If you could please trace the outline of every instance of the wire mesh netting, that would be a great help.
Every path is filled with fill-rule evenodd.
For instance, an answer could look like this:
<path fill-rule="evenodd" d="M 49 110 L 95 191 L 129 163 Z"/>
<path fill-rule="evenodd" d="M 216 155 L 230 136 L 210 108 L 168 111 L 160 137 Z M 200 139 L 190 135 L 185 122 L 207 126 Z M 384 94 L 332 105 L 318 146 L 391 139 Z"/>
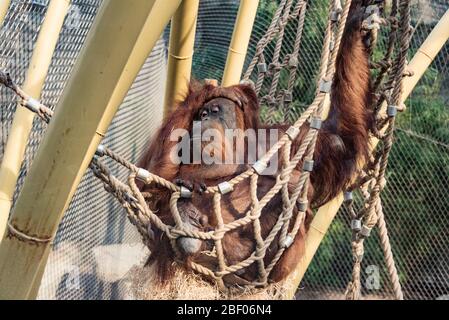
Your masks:
<path fill-rule="evenodd" d="M 105 258 L 99 247 L 119 243 L 137 243 L 141 240 L 132 226 L 127 223 L 119 204 L 107 195 L 102 186 L 89 171 L 83 179 L 73 200 L 59 228 L 40 289 L 39 297 L 43 299 L 107 299 L 120 297 L 111 281 L 103 281 L 101 271 L 96 270 L 96 260 Z M 161 39 L 144 65 L 110 127 L 104 142 L 133 161 L 137 161 L 147 141 L 149 133 L 160 123 L 162 116 L 161 107 L 165 81 L 165 41 Z M 102 0 L 73 0 L 61 32 L 42 95 L 42 102 L 52 108 L 56 106 Z M 30 1 L 19 0 L 12 1 L 0 35 L 1 44 L 1 63 L 19 83 L 23 82 L 40 26 L 45 16 L 47 1 Z M 26 153 L 15 195 L 17 197 L 41 140 L 45 132 L 46 125 L 36 119 Z M 16 107 L 15 99 L 10 93 L 1 90 L 1 134 L 0 160 L 2 155 Z M 116 172 L 119 176 L 124 177 L 125 172 Z M 113 269 L 115 264 L 109 264 Z"/>
<path fill-rule="evenodd" d="M 400 117 L 396 140 L 388 175 L 388 186 L 383 196 L 386 217 L 395 256 L 406 298 L 432 299 L 449 294 L 449 218 L 448 199 L 449 177 L 449 87 L 449 46 L 446 44 L 408 101 L 408 111 Z M 129 260 L 145 259 L 146 253 L 139 244 L 140 238 L 128 222 L 119 204 L 104 191 L 100 183 L 87 173 L 61 223 L 45 273 L 39 295 L 40 299 L 98 299 L 127 298 L 127 282 L 123 281 Z M 150 134 L 160 122 L 165 79 L 166 57 L 169 27 L 146 62 L 114 120 L 103 143 L 134 162 L 141 155 Z M 298 293 L 298 299 L 325 299 L 342 298 L 351 273 L 352 260 L 350 242 L 349 214 L 341 209 L 310 267 Z M 192 75 L 198 79 L 221 79 L 239 4 L 239 0 L 201 0 L 200 5 Z M 0 33 L 0 66 L 8 70 L 19 84 L 23 82 L 38 32 L 47 8 L 47 1 L 13 0 Z M 102 0 L 74 0 L 60 36 L 42 96 L 43 103 L 52 108 L 56 106 L 100 4 Z M 315 78 L 319 64 L 328 5 L 328 0 L 310 1 L 299 59 L 299 74 L 293 95 L 294 103 L 288 111 L 287 119 L 294 120 L 313 99 L 316 87 Z M 363 278 L 365 294 L 373 298 L 389 298 L 392 294 L 388 281 L 378 237 L 374 235 L 367 244 Z M 412 44 L 411 57 L 449 7 L 447 0 L 413 0 L 413 25 L 415 29 Z M 247 65 L 253 55 L 258 41 L 268 28 L 279 1 L 261 0 L 249 48 Z M 0 97 L 1 106 L 0 159 L 2 155 L 16 106 L 13 95 L 2 90 Z M 37 120 L 34 125 L 16 192 L 16 198 L 46 128 Z M 282 56 L 292 51 L 296 26 L 294 22 L 287 30 Z M 285 115 L 281 112 L 272 114 L 262 113 L 263 118 L 273 122 L 280 121 Z M 267 57 L 273 54 L 275 44 L 267 46 Z M 127 174 L 117 170 L 113 173 L 123 179 Z"/>

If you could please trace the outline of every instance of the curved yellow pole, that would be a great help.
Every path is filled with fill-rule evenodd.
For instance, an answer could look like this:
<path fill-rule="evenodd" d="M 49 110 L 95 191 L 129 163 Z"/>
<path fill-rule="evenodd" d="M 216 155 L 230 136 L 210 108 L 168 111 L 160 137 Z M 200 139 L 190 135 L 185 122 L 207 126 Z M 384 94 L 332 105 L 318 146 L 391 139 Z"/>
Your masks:
<path fill-rule="evenodd" d="M 1 0 L 0 3 L 0 27 L 2 26 L 3 22 L 4 19 L 7 13 L 11 0 Z"/>
<path fill-rule="evenodd" d="M 314 256 L 338 211 L 343 203 L 343 195 L 341 195 L 319 209 L 311 225 L 306 238 L 306 247 L 304 256 L 294 273 L 285 282 L 286 291 L 284 295 L 284 299 L 292 299 L 295 295 L 298 287 Z M 413 72 L 413 76 L 409 77 L 404 80 L 403 95 L 402 99 L 405 101 L 414 89 L 416 85 L 432 62 L 443 46 L 449 40 L 449 9 L 444 15 L 423 44 L 409 64 L 407 69 Z M 379 141 L 373 138 L 371 142 L 374 150 Z"/>
<path fill-rule="evenodd" d="M 7 233 L 0 245 L 0 299 L 23 299 L 32 298 L 30 294 L 32 289 L 37 287 L 51 247 L 51 243 L 62 217 L 70 202 L 74 193 L 111 121 L 138 73 L 172 15 L 180 4 L 180 0 L 103 0 L 102 4 L 73 72 L 56 109 L 55 115 L 40 146 L 37 154 L 11 217 Z"/>
<path fill-rule="evenodd" d="M 229 86 L 237 84 L 240 82 L 245 60 L 252 31 L 259 3 L 259 0 L 241 0 L 241 1 L 229 50 L 226 64 L 223 77 L 222 84 L 224 86 Z"/>
<path fill-rule="evenodd" d="M 191 75 L 192 63 L 193 54 L 199 4 L 199 0 L 184 0 L 174 15 L 171 23 L 170 40 L 169 47 L 167 79 L 166 83 L 164 109 L 164 118 L 171 112 L 175 102 L 181 100 L 187 91 Z"/>
<path fill-rule="evenodd" d="M 13 120 L 0 169 L 0 242 L 3 237 L 7 222 L 17 181 L 27 145 L 34 118 L 34 113 L 25 108 L 18 106 Z M 44 85 L 54 52 L 64 20 L 69 8 L 70 0 L 52 0 L 49 5 L 47 12 L 36 43 L 23 87 L 25 91 L 34 98 L 39 99 Z"/>

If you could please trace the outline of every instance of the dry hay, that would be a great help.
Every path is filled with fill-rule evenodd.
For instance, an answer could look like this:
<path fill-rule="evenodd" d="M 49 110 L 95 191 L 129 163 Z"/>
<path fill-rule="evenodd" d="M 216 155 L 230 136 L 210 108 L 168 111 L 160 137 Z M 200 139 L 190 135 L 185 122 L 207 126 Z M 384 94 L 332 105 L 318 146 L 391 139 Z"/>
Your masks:
<path fill-rule="evenodd" d="M 174 277 L 169 281 L 162 283 L 156 279 L 154 268 L 150 267 L 135 266 L 128 272 L 128 281 L 130 281 L 129 295 L 134 299 L 141 300 L 223 300 L 227 299 L 232 300 L 270 300 L 279 299 L 280 286 L 272 286 L 266 289 L 260 289 L 256 291 L 248 291 L 228 296 L 221 293 L 216 285 L 206 281 L 198 275 L 187 271 L 181 268 L 177 268 Z"/>

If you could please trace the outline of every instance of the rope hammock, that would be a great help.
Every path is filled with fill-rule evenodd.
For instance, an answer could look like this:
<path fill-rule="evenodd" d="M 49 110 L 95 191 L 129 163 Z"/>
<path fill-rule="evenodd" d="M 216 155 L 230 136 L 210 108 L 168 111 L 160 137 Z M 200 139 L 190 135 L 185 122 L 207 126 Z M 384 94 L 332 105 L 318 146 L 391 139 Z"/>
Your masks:
<path fill-rule="evenodd" d="M 214 230 L 207 232 L 196 231 L 185 227 L 178 209 L 178 199 L 192 197 L 190 191 L 133 164 L 103 145 L 99 146 L 90 166 L 95 176 L 103 182 L 107 191 L 116 197 L 126 210 L 128 218 L 140 233 L 145 244 L 149 245 L 151 238 L 149 230 L 151 226 L 158 228 L 168 236 L 179 263 L 188 263 L 189 268 L 217 282 L 222 291 L 228 291 L 235 283 L 226 280 L 228 275 L 236 276 L 243 269 L 257 263 L 258 275 L 257 281 L 240 284 L 242 288 L 262 288 L 269 285 L 269 274 L 292 243 L 304 221 L 308 207 L 307 196 L 313 164 L 313 157 L 322 118 L 330 92 L 336 60 L 352 0 L 346 0 L 342 8 L 339 0 L 331 0 L 318 76 L 319 81 L 315 99 L 296 122 L 267 153 L 245 172 L 226 182 L 208 188 L 204 193 L 212 197 L 215 218 L 219 222 Z M 381 203 L 380 195 L 384 187 L 385 173 L 393 140 L 395 117 L 400 109 L 402 83 L 407 62 L 406 58 L 411 35 L 410 20 L 410 0 L 394 0 L 389 17 L 381 20 L 379 6 L 369 5 L 365 11 L 370 15 L 364 22 L 364 31 L 371 35 L 371 52 L 376 42 L 378 30 L 381 24 L 389 28 L 387 48 L 381 61 L 372 62 L 372 67 L 378 70 L 374 83 L 375 101 L 372 107 L 376 112 L 378 127 L 372 135 L 382 141 L 371 161 L 365 168 L 349 191 L 360 189 L 364 201 L 358 213 L 353 202 L 352 191 L 345 194 L 346 203 L 352 215 L 354 270 L 346 294 L 348 299 L 360 298 L 360 273 L 364 242 L 375 225 L 379 226 L 381 241 L 394 291 L 397 299 L 403 299 L 402 292 L 392 254 Z M 289 105 L 292 101 L 292 94 L 298 70 L 298 59 L 307 7 L 307 1 L 281 0 L 279 6 L 267 31 L 257 45 L 255 54 L 242 80 L 248 82 L 255 78 L 254 87 L 259 95 L 265 81 L 271 80 L 268 94 L 260 98 L 262 104 L 272 108 Z M 234 265 L 228 265 L 223 251 L 222 240 L 226 233 L 252 224 L 256 246 L 254 252 L 246 259 Z M 221 197 L 233 191 L 234 187 L 246 180 L 250 182 L 251 208 L 244 217 L 225 224 L 221 212 Z M 170 210 L 176 224 L 167 226 L 147 205 L 151 195 L 140 191 L 136 184 L 136 179 L 147 184 L 152 183 L 171 191 Z M 175 240 L 181 237 L 188 237 L 203 240 L 212 240 L 215 245 L 213 251 L 201 253 L 214 261 L 212 265 L 191 261 L 187 262 L 182 259 Z M 42 120 L 48 123 L 53 115 L 51 110 L 22 91 L 12 80 L 8 74 L 0 72 L 0 83 L 14 91 L 21 100 L 21 105 L 36 113 Z M 267 168 L 269 160 L 278 153 L 285 163 L 272 189 L 259 199 L 257 195 L 258 176 Z M 284 209 L 266 238 L 262 238 L 260 220 L 263 208 L 280 192 Z M 281 62 L 281 53 L 287 24 L 297 20 L 296 36 L 293 49 Z M 116 178 L 102 161 L 103 157 L 108 157 L 129 170 L 130 174 L 126 183 Z M 312 124 L 296 154 L 290 155 L 292 141 L 299 136 L 300 128 L 308 121 Z M 287 185 L 292 172 L 302 160 L 303 169 L 298 183 L 293 192 L 289 192 Z M 279 250 L 267 265 L 264 261 L 266 251 L 276 238 L 279 243 Z M 266 61 L 265 48 L 275 40 L 275 50 L 269 65 Z M 287 86 L 281 89 L 280 80 L 282 70 L 288 70 L 289 76 Z M 27 237 L 9 225 L 9 234 L 16 237 Z M 386 102 L 388 106 L 386 115 L 382 105 Z M 28 237 L 25 241 L 34 241 Z"/>

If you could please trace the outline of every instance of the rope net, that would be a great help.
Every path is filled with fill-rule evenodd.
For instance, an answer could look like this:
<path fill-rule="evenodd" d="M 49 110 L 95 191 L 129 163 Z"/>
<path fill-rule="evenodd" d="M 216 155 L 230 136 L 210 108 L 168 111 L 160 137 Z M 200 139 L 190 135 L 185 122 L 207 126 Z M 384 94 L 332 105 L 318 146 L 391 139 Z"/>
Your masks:
<path fill-rule="evenodd" d="M 304 221 L 308 207 L 307 198 L 310 176 L 313 166 L 313 156 L 320 126 L 311 126 L 296 153 L 290 154 L 291 144 L 298 136 L 302 127 L 308 122 L 321 121 L 324 111 L 328 106 L 331 84 L 334 76 L 336 60 L 352 1 L 346 0 L 343 6 L 337 1 L 330 1 L 318 76 L 318 87 L 314 100 L 300 117 L 269 151 L 245 172 L 226 182 L 207 188 L 204 193 L 212 198 L 215 218 L 219 222 L 214 230 L 206 232 L 192 230 L 185 226 L 178 209 L 178 200 L 191 197 L 191 192 L 144 169 L 138 167 L 105 146 L 100 145 L 90 167 L 96 177 L 103 182 L 106 190 L 115 196 L 126 210 L 128 218 L 142 236 L 144 243 L 150 246 L 151 238 L 150 228 L 155 226 L 167 235 L 180 263 L 205 276 L 216 281 L 223 291 L 228 291 L 235 283 L 227 280 L 229 275 L 236 276 L 242 270 L 253 264 L 257 264 L 258 276 L 257 281 L 239 283 L 239 288 L 261 288 L 269 285 L 269 275 L 284 253 L 291 245 Z M 380 147 L 360 175 L 360 179 L 351 189 L 360 189 L 365 199 L 365 204 L 358 214 L 352 206 L 351 197 L 347 193 L 347 203 L 353 213 L 354 239 L 353 243 L 354 261 L 353 279 L 348 287 L 347 298 L 359 298 L 360 286 L 360 265 L 363 255 L 363 242 L 369 235 L 371 229 L 379 222 L 383 247 L 397 299 L 403 298 L 393 261 L 381 205 L 380 194 L 384 186 L 384 177 L 393 140 L 394 120 L 400 106 L 403 75 L 405 75 L 406 57 L 411 34 L 409 0 L 395 0 L 389 18 L 381 19 L 379 6 L 367 6 L 369 17 L 365 22 L 365 32 L 370 33 L 372 47 L 376 43 L 377 31 L 382 23 L 390 28 L 389 46 L 382 61 L 372 62 L 372 67 L 379 69 L 375 82 L 376 99 L 373 107 L 379 124 L 373 135 L 381 140 Z M 254 85 L 262 103 L 271 108 L 287 108 L 293 99 L 292 92 L 298 70 L 298 61 L 307 9 L 308 1 L 281 0 L 279 6 L 267 31 L 257 45 L 254 56 L 243 78 L 245 83 L 255 79 Z M 226 233 L 249 225 L 253 226 L 255 249 L 249 257 L 233 265 L 228 265 L 223 249 L 222 240 Z M 221 212 L 222 197 L 231 192 L 235 186 L 249 180 L 251 197 L 251 208 L 244 217 L 225 224 Z M 152 195 L 140 192 L 135 180 L 150 184 L 154 184 L 171 192 L 170 208 L 175 224 L 167 226 L 147 204 Z M 189 260 L 183 260 L 175 241 L 182 237 L 214 241 L 214 250 L 201 253 L 214 259 L 212 266 Z M 26 94 L 14 83 L 9 75 L 1 72 L 0 83 L 14 91 L 21 98 L 21 105 L 36 113 L 42 121 L 49 123 L 53 113 L 49 108 Z M 279 153 L 284 164 L 274 186 L 260 200 L 257 195 L 257 185 L 260 174 L 266 169 L 271 158 Z M 283 209 L 274 226 L 265 238 L 261 235 L 260 219 L 263 209 L 277 194 L 281 194 Z M 131 172 L 126 182 L 119 180 L 101 160 L 107 156 Z M 296 36 L 292 51 L 281 59 L 285 30 L 292 23 L 296 25 Z M 287 187 L 292 171 L 301 163 L 303 167 L 298 183 L 292 193 Z M 270 263 L 265 263 L 266 252 L 274 241 L 279 241 L 279 248 Z M 275 49 L 268 65 L 265 50 L 274 41 Z M 281 86 L 280 79 L 282 70 L 287 70 L 289 77 L 285 86 Z M 267 94 L 261 95 L 263 84 L 269 81 Z M 19 234 L 14 230 L 9 230 L 13 236 Z M 386 110 L 382 106 L 385 102 L 389 105 Z"/>

